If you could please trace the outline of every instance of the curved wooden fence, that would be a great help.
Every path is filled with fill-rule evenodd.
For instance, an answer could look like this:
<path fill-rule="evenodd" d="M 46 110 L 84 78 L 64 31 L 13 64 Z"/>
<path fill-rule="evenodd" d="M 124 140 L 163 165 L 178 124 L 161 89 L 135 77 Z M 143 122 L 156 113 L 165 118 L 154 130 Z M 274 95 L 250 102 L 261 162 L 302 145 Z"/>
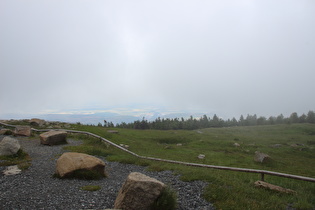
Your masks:
<path fill-rule="evenodd" d="M 199 167 L 216 169 L 242 172 L 251 173 L 256 173 L 261 174 L 261 181 L 264 181 L 264 175 L 270 175 L 289 178 L 311 182 L 315 182 L 315 178 L 301 176 L 295 175 L 276 172 L 263 170 L 251 169 L 244 168 L 230 167 L 222 166 L 210 165 L 186 162 L 171 160 L 164 159 L 151 157 L 141 156 L 133 152 L 129 151 L 129 150 L 114 143 L 102 137 L 95 134 L 89 132 L 73 130 L 57 129 L 37 129 L 31 128 L 32 131 L 39 132 L 46 132 L 52 130 L 61 130 L 65 131 L 69 133 L 83 134 L 91 136 L 100 139 L 100 140 L 117 148 L 138 158 L 163 162 L 175 164 L 179 164 L 188 166 Z M 0 124 L 9 127 L 13 127 L 15 128 L 16 126 L 0 122 Z"/>

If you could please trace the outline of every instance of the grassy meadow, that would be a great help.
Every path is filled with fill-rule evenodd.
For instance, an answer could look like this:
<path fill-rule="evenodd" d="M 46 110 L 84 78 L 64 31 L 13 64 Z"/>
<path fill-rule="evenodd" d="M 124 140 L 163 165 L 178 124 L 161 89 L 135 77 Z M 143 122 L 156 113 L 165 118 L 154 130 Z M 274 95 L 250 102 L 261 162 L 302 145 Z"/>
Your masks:
<path fill-rule="evenodd" d="M 116 129 L 118 134 L 108 132 L 109 128 L 79 125 L 73 125 L 74 129 L 92 132 L 110 140 L 115 143 L 129 145 L 129 150 L 143 156 L 206 164 L 245 168 L 260 169 L 292 174 L 311 177 L 315 177 L 315 124 L 288 124 L 284 125 L 256 126 L 244 127 L 211 128 L 191 131 L 183 130 L 172 130 L 168 131 L 150 130 Z M 117 161 L 125 163 L 148 166 L 148 170 L 158 171 L 163 170 L 171 170 L 176 174 L 181 174 L 181 179 L 185 181 L 203 180 L 209 183 L 203 194 L 204 198 L 215 205 L 216 209 L 285 209 L 289 207 L 300 209 L 315 209 L 315 183 L 308 182 L 280 177 L 265 175 L 266 182 L 294 190 L 297 194 L 284 194 L 254 187 L 254 182 L 260 179 L 260 175 L 240 172 L 225 171 L 214 169 L 207 169 L 138 159 L 111 146 L 106 145 L 97 139 L 83 135 L 72 135 L 73 138 L 83 139 L 85 143 L 77 147 L 67 145 L 66 149 L 96 155 L 106 156 L 109 161 Z M 254 162 L 254 151 L 259 151 L 270 155 L 272 160 L 265 164 Z M 200 154 L 204 154 L 206 158 L 201 160 L 196 157 Z M 238 142 L 239 148 L 233 144 Z"/>

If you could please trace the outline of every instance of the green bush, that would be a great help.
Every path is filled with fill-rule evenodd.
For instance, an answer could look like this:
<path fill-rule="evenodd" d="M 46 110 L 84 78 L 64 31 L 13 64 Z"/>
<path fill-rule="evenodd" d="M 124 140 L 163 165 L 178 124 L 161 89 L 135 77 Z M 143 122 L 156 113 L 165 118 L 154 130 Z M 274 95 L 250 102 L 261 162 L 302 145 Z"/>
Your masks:
<path fill-rule="evenodd" d="M 167 210 L 172 210 L 176 209 L 177 205 L 177 196 L 175 192 L 168 186 L 164 188 L 160 195 L 157 199 L 152 206 L 151 210 L 162 210 L 160 209 Z"/>

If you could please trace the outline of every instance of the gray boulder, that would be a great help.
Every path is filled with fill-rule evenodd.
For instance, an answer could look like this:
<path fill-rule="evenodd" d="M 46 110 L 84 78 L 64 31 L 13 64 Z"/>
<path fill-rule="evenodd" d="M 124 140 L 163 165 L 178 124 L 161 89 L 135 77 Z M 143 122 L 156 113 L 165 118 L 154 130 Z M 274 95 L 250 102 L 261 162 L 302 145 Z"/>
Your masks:
<path fill-rule="evenodd" d="M 117 197 L 115 201 L 114 207 L 115 209 L 134 210 L 149 210 L 153 203 L 158 198 L 162 191 L 165 187 L 165 184 L 153 178 L 147 176 L 143 174 L 136 172 L 132 172 L 134 173 L 130 173 L 122 187 L 119 192 Z"/>
<path fill-rule="evenodd" d="M 40 134 L 40 138 L 41 144 L 48 145 L 56 145 L 60 144 L 67 143 L 66 139 L 67 137 L 67 132 L 65 131 L 52 131 L 54 130 L 50 131 Z"/>
<path fill-rule="evenodd" d="M 21 147 L 17 139 L 12 138 L 8 136 L 5 136 L 0 143 L 0 155 L 14 155 L 18 152 Z"/>

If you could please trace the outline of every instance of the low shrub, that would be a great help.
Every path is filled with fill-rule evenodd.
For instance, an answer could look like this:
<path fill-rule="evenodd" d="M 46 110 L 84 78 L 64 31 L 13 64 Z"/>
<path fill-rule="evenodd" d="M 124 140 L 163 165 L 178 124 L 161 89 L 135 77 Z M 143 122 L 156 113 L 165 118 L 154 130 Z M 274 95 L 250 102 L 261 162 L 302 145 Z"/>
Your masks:
<path fill-rule="evenodd" d="M 151 210 L 162 210 L 160 209 L 167 210 L 171 210 L 176 209 L 177 205 L 177 197 L 176 192 L 172 190 L 169 186 L 168 186 L 164 188 L 160 195 L 157 199 L 152 206 Z"/>

